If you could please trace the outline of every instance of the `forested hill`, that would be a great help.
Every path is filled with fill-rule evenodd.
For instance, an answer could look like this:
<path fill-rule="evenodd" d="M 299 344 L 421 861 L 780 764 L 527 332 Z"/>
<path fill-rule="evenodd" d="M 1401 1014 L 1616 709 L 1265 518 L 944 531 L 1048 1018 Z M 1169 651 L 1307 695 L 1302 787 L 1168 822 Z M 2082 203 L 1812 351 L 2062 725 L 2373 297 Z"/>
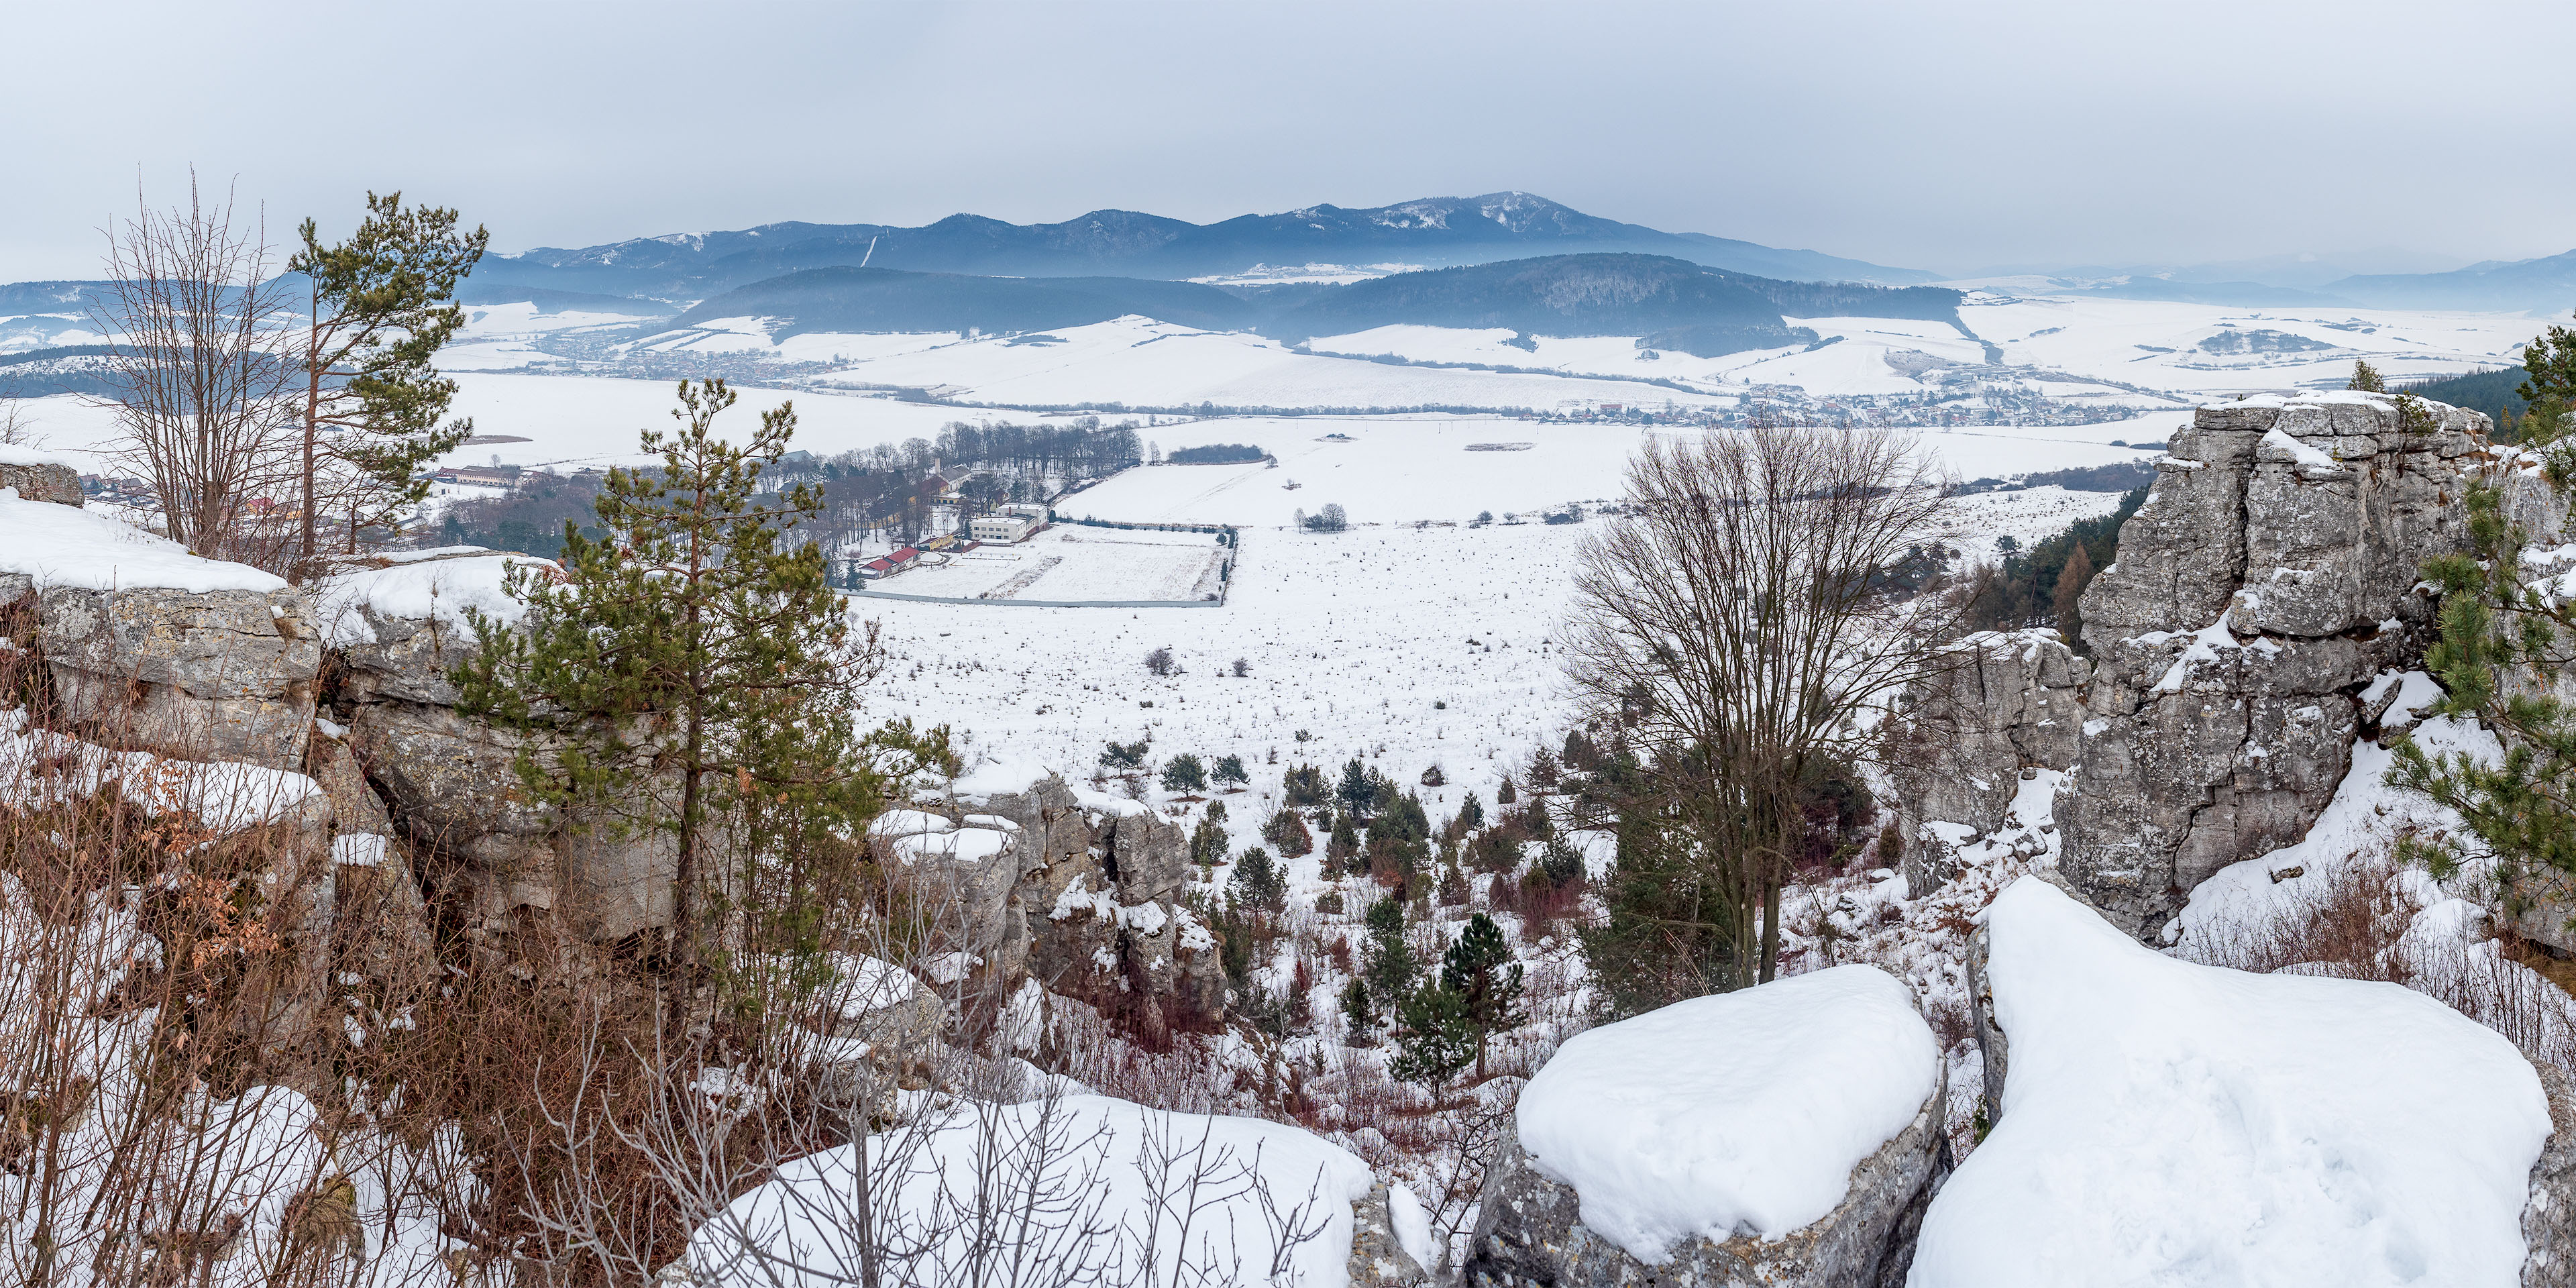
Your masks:
<path fill-rule="evenodd" d="M 1134 211 L 1100 210 L 1057 223 L 1020 225 L 970 214 L 957 214 L 928 225 L 777 223 L 744 230 L 660 236 L 573 249 L 545 248 L 487 257 L 477 270 L 477 280 L 614 295 L 697 301 L 731 288 L 805 269 L 853 266 L 978 275 L 1196 278 L 1307 264 L 1453 266 L 1528 256 L 1597 251 L 1658 254 L 1738 273 L 1781 279 L 1905 284 L 1933 280 L 1929 272 L 1694 233 L 1678 234 L 1593 216 L 1528 193 L 1500 192 L 1474 197 L 1440 197 L 1360 210 L 1322 205 L 1274 214 L 1241 216 L 1205 225 Z"/>
<path fill-rule="evenodd" d="M 1889 288 L 1786 282 L 1725 273 L 1666 256 L 1584 253 L 1387 276 L 1334 288 L 1281 314 L 1262 329 L 1280 338 L 1295 340 L 1399 324 L 1462 328 L 1505 328 L 1536 335 L 1661 337 L 1650 342 L 1707 356 L 1815 339 L 1813 333 L 1789 327 L 1782 316 L 1890 316 L 1956 322 L 1960 292 L 1934 287 Z"/>
<path fill-rule="evenodd" d="M 2514 366 L 2404 383 L 2400 387 L 2423 398 L 2487 414 L 2497 429 L 2510 438 L 2513 425 L 2529 408 L 2519 391 L 2529 374 L 2521 366 Z"/>
<path fill-rule="evenodd" d="M 1784 282 L 1719 272 L 1676 259 L 1628 254 L 1585 254 L 1398 274 L 1281 297 L 1187 282 L 1117 277 L 1008 278 L 849 267 L 807 269 L 726 291 L 690 309 L 671 324 L 675 330 L 726 318 L 763 317 L 777 336 L 816 332 L 1040 331 L 1087 324 L 1133 314 L 1206 330 L 1254 329 L 1290 341 L 1399 323 L 1456 328 L 1506 328 L 1542 336 L 1645 336 L 1648 345 L 1710 355 L 1813 341 L 1814 334 L 1786 324 L 1784 316 L 1883 316 L 1955 321 L 1959 293 L 1938 287 L 1889 288 Z"/>

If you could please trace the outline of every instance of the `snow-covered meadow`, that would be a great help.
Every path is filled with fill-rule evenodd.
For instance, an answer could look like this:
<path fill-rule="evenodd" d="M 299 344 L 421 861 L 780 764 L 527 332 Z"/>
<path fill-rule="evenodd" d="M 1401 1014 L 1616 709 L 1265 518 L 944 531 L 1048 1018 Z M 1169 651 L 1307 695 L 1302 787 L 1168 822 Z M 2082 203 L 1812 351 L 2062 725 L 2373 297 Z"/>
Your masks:
<path fill-rule="evenodd" d="M 1048 608 L 858 600 L 853 611 L 880 623 L 888 662 L 871 710 L 956 726 L 970 759 L 991 755 L 1087 774 L 1107 743 L 1150 739 L 1157 761 L 1177 752 L 1244 757 L 1256 798 L 1275 797 L 1280 776 L 1296 762 L 1367 756 L 1407 784 L 1437 762 L 1451 785 L 1423 793 L 1436 817 L 1453 811 L 1468 790 L 1490 803 L 1497 779 L 1541 740 L 1561 732 L 1566 711 L 1557 638 L 1566 608 L 1566 575 L 1581 527 L 1359 529 L 1332 535 L 1261 529 L 1244 534 L 1228 603 L 1221 609 Z M 1169 647 L 1181 672 L 1157 678 L 1144 666 L 1147 653 Z M 1231 820 L 1249 845 L 1261 811 L 1234 809 Z M 887 584 L 909 592 L 912 573 Z"/>

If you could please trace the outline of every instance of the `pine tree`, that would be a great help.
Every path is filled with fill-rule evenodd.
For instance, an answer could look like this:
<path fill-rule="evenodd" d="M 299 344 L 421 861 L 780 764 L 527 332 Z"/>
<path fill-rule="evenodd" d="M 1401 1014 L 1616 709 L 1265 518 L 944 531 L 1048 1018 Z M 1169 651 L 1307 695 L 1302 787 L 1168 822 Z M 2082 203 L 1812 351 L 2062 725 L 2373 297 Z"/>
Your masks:
<path fill-rule="evenodd" d="M 1511 778 L 1507 775 L 1502 778 L 1497 790 L 1496 801 L 1498 805 L 1511 805 L 1517 801 L 1517 793 Z"/>
<path fill-rule="evenodd" d="M 1360 845 L 1358 833 L 1348 813 L 1336 813 L 1326 845 L 1327 858 L 1339 863 L 1345 863 L 1359 853 Z"/>
<path fill-rule="evenodd" d="M 2446 878 L 2474 855 L 2489 858 L 2505 910 L 2516 916 L 2542 900 L 2562 899 L 2576 882 L 2576 707 L 2559 696 L 2557 682 L 2576 661 L 2576 600 L 2555 592 L 2561 564 L 2528 569 L 2524 560 L 2535 535 L 2512 516 L 2495 478 L 2474 482 L 2466 496 L 2470 550 L 2426 563 L 2425 578 L 2442 588 L 2438 641 L 2427 651 L 2426 666 L 2445 692 L 2428 714 L 2476 720 L 2501 743 L 2504 755 L 2491 761 L 2465 751 L 2431 752 L 2409 737 L 2398 745 L 2390 778 L 2458 812 L 2474 845 L 2455 834 L 2403 842 L 2402 853 Z M 2519 392 L 2532 406 L 2522 450 L 2539 454 L 2542 479 L 2563 500 L 2576 496 L 2576 440 L 2558 436 L 2541 408 L 2576 400 L 2576 332 L 2555 326 L 2525 351 L 2526 379 Z"/>
<path fill-rule="evenodd" d="M 1203 762 L 1195 754 L 1183 753 L 1174 756 L 1167 762 L 1160 777 L 1160 783 L 1164 790 L 1185 794 L 1195 794 L 1206 790 L 1207 780 Z"/>
<path fill-rule="evenodd" d="M 515 767 L 531 794 L 585 826 L 618 834 L 654 830 L 673 840 L 675 913 L 667 964 L 693 982 L 706 966 L 703 939 L 752 871 L 771 873 L 862 827 L 881 805 L 890 776 L 855 732 L 858 692 L 877 660 L 873 632 L 853 632 L 818 544 L 783 544 L 784 530 L 818 512 L 820 496 L 800 485 L 778 506 L 758 503 L 758 473 L 784 455 L 796 421 L 791 404 L 766 413 L 747 447 L 714 436 L 713 420 L 736 400 L 722 380 L 679 384 L 678 433 L 644 432 L 642 449 L 663 458 L 659 470 L 611 469 L 595 502 L 598 536 L 566 522 L 560 579 L 527 565 L 512 568 L 503 586 L 526 610 L 518 628 L 469 609 L 478 648 L 454 674 L 460 710 L 525 736 Z M 947 759 L 944 728 L 913 736 L 907 726 L 869 739 L 915 759 Z"/>
<path fill-rule="evenodd" d="M 1224 829 L 1214 818 L 1202 818 L 1190 835 L 1189 847 L 1191 862 L 1204 869 L 1210 868 L 1223 860 L 1229 841 Z"/>
<path fill-rule="evenodd" d="M 1291 767 L 1283 777 L 1283 798 L 1287 805 L 1299 808 L 1321 808 L 1329 803 L 1329 795 L 1322 772 L 1317 766 L 1309 764 Z"/>
<path fill-rule="evenodd" d="M 1367 936 L 1360 976 L 1366 983 L 1371 996 L 1381 1007 L 1393 1006 L 1410 990 L 1420 973 L 1420 964 L 1406 940 L 1403 904 L 1395 896 L 1386 896 L 1371 905 L 1362 922 Z"/>
<path fill-rule="evenodd" d="M 1396 1055 L 1389 1063 L 1389 1072 L 1400 1080 L 1419 1083 L 1438 1091 L 1478 1058 L 1475 1029 L 1465 1016 L 1463 999 L 1434 980 L 1402 996 L 1397 1005 Z"/>
<path fill-rule="evenodd" d="M 473 432 L 470 420 L 441 425 L 458 386 L 437 373 L 430 361 L 466 320 L 453 291 L 479 260 L 489 239 L 484 228 L 459 234 L 456 210 L 423 206 L 404 210 L 400 193 L 370 194 L 367 216 L 346 242 L 325 248 L 311 218 L 298 229 L 302 244 L 287 266 L 308 279 L 311 316 L 299 361 L 305 382 L 300 447 L 300 561 L 308 568 L 317 553 L 317 515 L 326 501 L 348 516 L 351 550 L 361 528 L 383 522 L 425 497 L 431 482 L 421 467 L 463 442 Z M 336 460 L 343 475 L 326 498 L 322 473 Z"/>
<path fill-rule="evenodd" d="M 1341 1006 L 1348 1032 L 1349 1044 L 1356 1046 L 1370 1045 L 1377 1025 L 1375 1010 L 1368 988 L 1362 979 L 1355 977 L 1348 982 L 1341 994 Z"/>
<path fill-rule="evenodd" d="M 1471 829 L 1482 826 L 1485 818 L 1484 809 L 1476 794 L 1470 790 L 1461 803 L 1457 817 L 1465 828 Z"/>
<path fill-rule="evenodd" d="M 1455 907 L 1463 905 L 1469 901 L 1471 893 L 1467 880 L 1454 853 L 1444 859 L 1441 865 L 1441 875 L 1436 894 L 1439 903 L 1443 906 Z"/>
<path fill-rule="evenodd" d="M 1218 759 L 1211 770 L 1210 776 L 1214 783 L 1221 787 L 1240 787 L 1248 782 L 1248 773 L 1239 754 L 1230 754 Z"/>
<path fill-rule="evenodd" d="M 1292 810 L 1282 809 L 1264 823 L 1261 836 L 1287 858 L 1299 858 L 1311 853 L 1314 847 L 1311 832 L 1302 817 Z"/>
<path fill-rule="evenodd" d="M 1269 853 L 1261 847 L 1250 847 L 1238 857 L 1235 868 L 1229 879 L 1229 896 L 1240 906 L 1262 912 L 1276 914 L 1285 911 L 1286 899 L 1285 877 L 1278 870 Z"/>
<path fill-rule="evenodd" d="M 1600 1019 L 1619 1019 L 1725 989 L 1733 983 L 1743 959 L 1758 952 L 1758 943 L 1734 912 L 1740 893 L 1711 878 L 1687 822 L 1653 795 L 1623 802 L 1617 819 L 1617 857 L 1601 886 L 1602 918 L 1579 932 Z M 1532 869 L 1531 878 L 1544 881 L 1543 869 Z"/>
<path fill-rule="evenodd" d="M 2366 392 L 2386 392 L 2386 387 L 2381 374 L 2365 360 L 2357 360 L 2347 386 L 2348 390 Z"/>
<path fill-rule="evenodd" d="M 1498 925 L 1483 911 L 1473 915 L 1459 938 L 1444 954 L 1439 987 L 1459 998 L 1459 1014 L 1473 1035 L 1476 1078 L 1484 1078 L 1486 1053 L 1491 1035 L 1517 1027 L 1527 1019 L 1521 1000 L 1523 992 L 1523 968 L 1514 957 Z"/>
<path fill-rule="evenodd" d="M 1335 799 L 1349 813 L 1365 819 L 1374 811 L 1376 800 L 1376 786 L 1368 770 L 1359 758 L 1353 757 L 1345 766 L 1335 791 Z"/>

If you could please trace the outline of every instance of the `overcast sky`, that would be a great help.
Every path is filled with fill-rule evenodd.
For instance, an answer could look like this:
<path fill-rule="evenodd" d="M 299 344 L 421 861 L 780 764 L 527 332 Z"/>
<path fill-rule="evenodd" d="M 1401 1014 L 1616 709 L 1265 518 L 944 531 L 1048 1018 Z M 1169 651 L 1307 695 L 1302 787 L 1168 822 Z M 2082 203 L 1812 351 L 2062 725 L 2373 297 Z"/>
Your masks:
<path fill-rule="evenodd" d="M 1605 217 L 1956 273 L 2002 263 L 2188 262 L 2390 246 L 2470 259 L 2535 257 L 2576 248 L 2574 4 L 1779 4 L 1163 4 L 817 5 L 516 2 L 503 4 L 12 4 L 1 77 L 0 281 L 97 276 L 98 227 L 133 203 L 137 178 L 157 203 L 180 193 L 188 166 L 260 203 L 281 235 L 306 214 L 345 230 L 368 187 L 458 206 L 505 250 L 794 220 L 922 223 L 962 210 L 1027 223 L 1116 206 L 1190 219 L 1521 188 Z"/>

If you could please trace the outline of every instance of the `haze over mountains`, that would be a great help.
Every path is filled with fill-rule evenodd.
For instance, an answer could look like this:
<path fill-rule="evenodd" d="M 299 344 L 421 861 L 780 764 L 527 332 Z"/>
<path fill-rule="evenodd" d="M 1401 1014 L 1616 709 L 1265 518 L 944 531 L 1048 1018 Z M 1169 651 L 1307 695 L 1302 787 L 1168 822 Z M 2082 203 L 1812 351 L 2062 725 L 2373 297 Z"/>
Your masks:
<path fill-rule="evenodd" d="M 776 337 L 816 332 L 1042 331 L 1137 315 L 1198 329 L 1254 331 L 1289 342 L 1392 325 L 1509 329 L 1534 335 L 1643 337 L 1645 345 L 1708 357 L 1815 340 L 1788 318 L 1871 317 L 1956 322 L 1961 291 L 1929 285 L 1940 273 L 1619 222 L 1520 191 L 1350 209 L 1328 205 L 1202 224 L 1131 211 L 1102 210 L 1057 223 L 1020 225 L 963 213 L 920 227 L 792 222 L 487 256 L 459 295 L 469 305 L 535 304 L 537 311 L 631 318 L 638 334 L 753 317 Z M 2576 300 L 2576 254 L 2418 272 L 2456 262 L 2393 249 L 2342 256 L 2287 255 L 2189 266 L 1996 268 L 1958 283 L 2015 295 L 2040 294 L 2240 307 L 2351 307 L 2556 313 Z M 98 343 L 100 282 L 48 281 L 0 285 L 0 351 Z"/>

